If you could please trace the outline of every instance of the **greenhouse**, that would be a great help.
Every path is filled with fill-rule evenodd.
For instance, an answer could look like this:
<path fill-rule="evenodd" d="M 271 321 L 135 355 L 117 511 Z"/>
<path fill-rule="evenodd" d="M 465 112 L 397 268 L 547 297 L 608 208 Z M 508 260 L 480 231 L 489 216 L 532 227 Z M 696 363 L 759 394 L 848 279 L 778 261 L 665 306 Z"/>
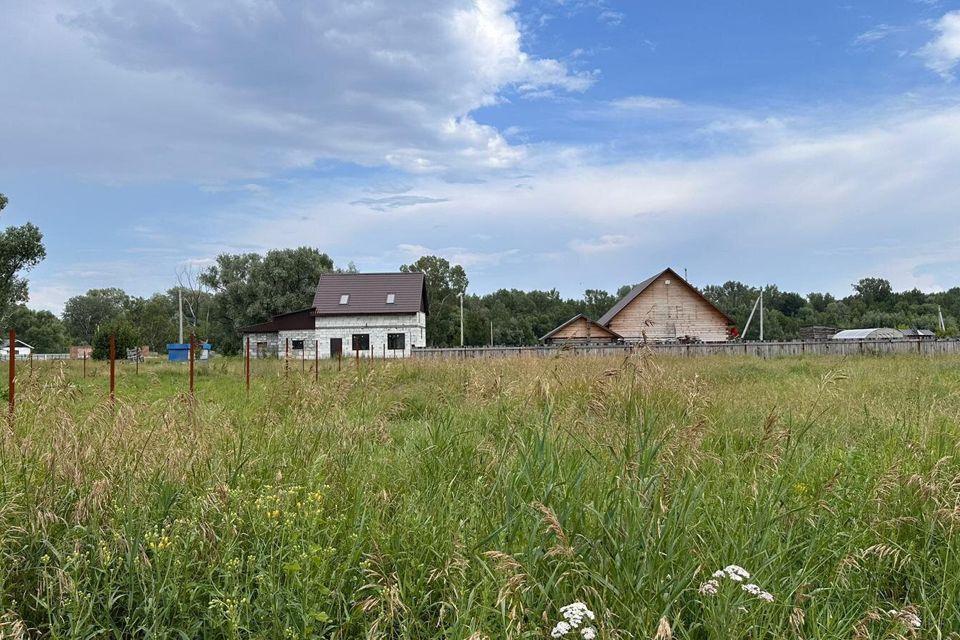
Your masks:
<path fill-rule="evenodd" d="M 833 336 L 832 340 L 869 340 L 888 339 L 903 338 L 903 334 L 898 330 L 890 328 L 868 328 L 864 329 L 854 329 L 844 330 L 839 332 Z"/>

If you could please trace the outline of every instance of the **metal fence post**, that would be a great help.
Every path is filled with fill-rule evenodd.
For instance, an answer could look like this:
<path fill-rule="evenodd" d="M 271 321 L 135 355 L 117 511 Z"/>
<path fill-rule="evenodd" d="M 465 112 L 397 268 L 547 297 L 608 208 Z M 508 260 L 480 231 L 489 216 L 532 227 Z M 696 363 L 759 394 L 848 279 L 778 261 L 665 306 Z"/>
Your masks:
<path fill-rule="evenodd" d="M 315 360 L 314 364 L 315 376 L 315 382 L 319 381 L 318 380 L 319 374 L 319 340 L 315 340 Z"/>
<path fill-rule="evenodd" d="M 194 396 L 194 361 L 195 339 L 194 334 L 190 334 L 189 353 L 189 392 L 192 400 Z"/>
<path fill-rule="evenodd" d="M 249 335 L 246 340 L 245 363 L 245 374 L 246 392 L 249 396 L 250 384 L 250 340 Z"/>
<path fill-rule="evenodd" d="M 115 401 L 115 368 L 116 346 L 116 339 L 114 335 L 109 336 L 109 348 L 110 370 L 110 398 L 111 402 Z"/>
<path fill-rule="evenodd" d="M 15 410 L 15 380 L 16 358 L 15 354 L 16 334 L 16 330 L 12 329 L 9 332 L 8 354 L 9 364 L 9 400 L 9 411 L 11 418 Z"/>

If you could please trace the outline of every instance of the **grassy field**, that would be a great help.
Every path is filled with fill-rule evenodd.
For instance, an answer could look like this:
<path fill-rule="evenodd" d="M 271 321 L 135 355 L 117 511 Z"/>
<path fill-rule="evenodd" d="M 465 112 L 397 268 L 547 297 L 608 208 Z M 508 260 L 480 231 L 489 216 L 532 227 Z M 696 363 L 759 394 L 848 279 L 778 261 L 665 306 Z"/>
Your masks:
<path fill-rule="evenodd" d="M 625 360 L 574 359 L 453 362 L 322 365 L 318 383 L 295 362 L 287 377 L 276 362 L 255 362 L 253 389 L 246 397 L 239 361 L 220 360 L 199 371 L 195 402 L 187 394 L 186 368 L 165 364 L 120 367 L 116 406 L 108 403 L 106 368 L 99 363 L 82 379 L 79 364 L 20 365 L 16 421 L 5 422 L 0 455 L 0 637 L 107 638 L 548 638 L 563 631 L 561 606 L 580 601 L 594 614 L 561 637 L 636 638 L 960 638 L 960 359 L 908 357 L 761 361 L 744 359 L 667 360 L 638 356 Z"/>

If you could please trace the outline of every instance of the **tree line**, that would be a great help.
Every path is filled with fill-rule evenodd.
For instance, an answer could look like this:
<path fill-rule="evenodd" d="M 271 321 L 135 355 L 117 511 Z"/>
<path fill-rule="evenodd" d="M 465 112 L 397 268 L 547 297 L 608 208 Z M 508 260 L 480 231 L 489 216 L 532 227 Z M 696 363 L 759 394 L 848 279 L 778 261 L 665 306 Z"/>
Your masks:
<path fill-rule="evenodd" d="M 171 288 L 147 297 L 133 296 L 118 288 L 91 289 L 66 301 L 62 315 L 27 308 L 28 290 L 25 274 L 45 257 L 41 232 L 30 223 L 0 232 L 0 314 L 6 327 L 16 327 L 19 337 L 40 352 L 63 353 L 72 345 L 94 345 L 95 356 L 105 356 L 109 334 L 116 335 L 120 354 L 127 348 L 144 345 L 162 353 L 166 344 L 178 341 L 180 305 L 182 300 L 185 333 L 210 341 L 219 352 L 229 354 L 240 352 L 242 327 L 266 321 L 276 314 L 310 307 L 319 277 L 326 272 L 356 272 L 352 263 L 339 268 L 329 256 L 310 246 L 259 253 L 221 254 L 210 267 L 197 271 L 181 270 Z M 468 293 L 469 279 L 464 268 L 438 256 L 425 256 L 412 263 L 398 266 L 400 271 L 426 273 L 430 311 L 427 326 L 428 345 L 445 347 L 460 345 L 460 305 L 463 298 L 463 341 L 465 345 L 529 345 L 563 322 L 580 313 L 597 320 L 635 285 L 626 283 L 614 292 L 588 288 L 580 298 L 564 298 L 556 289 L 527 291 L 506 288 L 485 294 Z M 828 293 L 801 294 L 764 286 L 765 339 L 786 340 L 799 338 L 801 327 L 820 325 L 839 329 L 873 327 L 926 328 L 948 336 L 957 335 L 960 316 L 960 287 L 929 294 L 916 290 L 895 292 L 887 280 L 866 277 L 854 285 L 849 295 L 839 299 Z M 703 287 L 704 295 L 732 318 L 742 331 L 761 289 L 735 281 Z M 757 339 L 758 324 L 755 320 L 746 339 Z M 946 327 L 941 332 L 938 313 L 942 312 Z M 0 193 L 0 211 L 8 201 Z"/>

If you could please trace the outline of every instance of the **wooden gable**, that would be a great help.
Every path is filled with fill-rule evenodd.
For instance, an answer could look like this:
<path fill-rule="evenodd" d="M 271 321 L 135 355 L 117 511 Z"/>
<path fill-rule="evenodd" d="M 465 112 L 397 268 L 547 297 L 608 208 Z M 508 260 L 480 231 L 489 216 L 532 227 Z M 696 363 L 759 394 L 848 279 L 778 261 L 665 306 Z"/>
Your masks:
<path fill-rule="evenodd" d="M 630 340 L 673 340 L 687 338 L 708 342 L 726 341 L 729 337 L 729 328 L 733 323 L 731 319 L 718 309 L 697 290 L 672 270 L 668 269 L 638 286 L 601 319 L 603 325 Z"/>
<path fill-rule="evenodd" d="M 570 341 L 581 342 L 614 342 L 620 339 L 619 335 L 613 331 L 601 325 L 582 314 L 575 316 L 541 338 L 546 343 Z"/>

